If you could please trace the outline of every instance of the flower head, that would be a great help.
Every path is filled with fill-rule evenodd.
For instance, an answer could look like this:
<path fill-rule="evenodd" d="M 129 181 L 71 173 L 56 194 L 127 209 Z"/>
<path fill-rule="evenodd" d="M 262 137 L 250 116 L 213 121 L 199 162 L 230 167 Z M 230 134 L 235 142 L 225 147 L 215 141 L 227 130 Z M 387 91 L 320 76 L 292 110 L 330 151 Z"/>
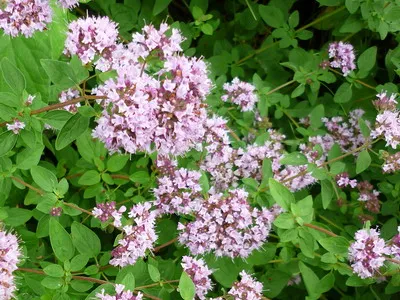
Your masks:
<path fill-rule="evenodd" d="M 371 131 L 371 137 L 376 138 L 382 136 L 386 142 L 386 146 L 390 146 L 394 149 L 396 149 L 400 142 L 400 120 L 398 111 L 393 111 L 385 110 L 377 115 L 375 125 L 375 129 Z"/>
<path fill-rule="evenodd" d="M 58 4 L 62 7 L 64 8 L 71 9 L 78 5 L 79 1 L 80 0 L 57 0 Z"/>
<path fill-rule="evenodd" d="M 220 98 L 225 102 L 229 100 L 233 103 L 239 105 L 242 111 L 249 111 L 253 110 L 255 103 L 258 102 L 258 98 L 255 92 L 255 88 L 252 84 L 239 80 L 236 76 L 231 83 L 225 83 L 223 87 L 226 93 Z"/>
<path fill-rule="evenodd" d="M 208 291 L 212 288 L 210 276 L 213 272 L 208 268 L 203 259 L 195 259 L 191 257 L 187 256 L 183 256 L 181 265 L 183 269 L 190 277 L 195 285 L 197 297 L 202 300 L 207 298 L 205 298 Z"/>
<path fill-rule="evenodd" d="M 256 208 L 251 208 L 247 201 L 248 193 L 241 189 L 228 190 L 228 196 L 225 197 L 221 194 L 211 194 L 207 201 L 203 201 L 196 211 L 194 212 L 196 219 L 185 225 L 180 223 L 177 228 L 182 231 L 179 236 L 179 241 L 188 247 L 191 253 L 195 255 L 214 252 L 216 256 L 241 257 L 245 258 L 254 250 L 260 248 L 267 238 L 273 222 L 275 218 L 275 214 L 265 208 L 259 210 Z"/>
<path fill-rule="evenodd" d="M 19 134 L 20 130 L 25 128 L 25 123 L 18 120 L 15 120 L 14 123 L 9 123 L 5 126 L 8 128 L 6 129 L 11 131 L 15 134 Z"/>
<path fill-rule="evenodd" d="M 343 76 L 347 76 L 350 72 L 356 68 L 355 62 L 355 57 L 354 50 L 352 44 L 345 43 L 341 42 L 334 42 L 329 45 L 329 58 L 334 59 L 330 62 L 330 66 L 334 68 L 340 68 L 343 73 Z"/>
<path fill-rule="evenodd" d="M 106 294 L 104 289 L 101 290 L 101 293 L 97 293 L 96 295 L 96 299 L 101 300 L 142 300 L 144 295 L 140 292 L 138 292 L 136 296 L 132 291 L 128 290 L 124 290 L 125 286 L 121 284 L 116 284 L 115 286 L 116 294 L 112 296 L 113 295 Z"/>
<path fill-rule="evenodd" d="M 241 300 L 262 300 L 262 291 L 263 287 L 262 283 L 257 281 L 244 271 L 240 271 L 241 280 L 234 283 L 232 287 L 229 291 L 228 294 L 234 297 L 234 299 Z"/>
<path fill-rule="evenodd" d="M 52 12 L 48 0 L 8 0 L 6 6 L 2 11 L 0 8 L 0 28 L 3 29 L 5 34 L 15 37 L 21 34 L 26 37 L 30 37 L 37 31 L 43 31 L 52 20 Z"/>
<path fill-rule="evenodd" d="M 62 91 L 59 97 L 59 101 L 62 103 L 63 103 L 70 100 L 78 98 L 80 94 L 78 90 L 69 88 L 71 89 L 65 90 L 67 91 Z M 78 107 L 80 107 L 80 103 L 75 103 L 77 104 L 72 104 L 64 107 L 64 109 L 72 113 L 76 113 L 78 111 Z"/>
<path fill-rule="evenodd" d="M 385 245 L 385 241 L 381 238 L 379 232 L 375 229 L 363 229 L 355 232 L 355 242 L 352 243 L 349 249 L 349 260 L 354 273 L 358 274 L 361 278 L 365 278 L 372 277 L 378 274 L 380 266 L 381 268 L 385 261 L 385 255 L 391 255 L 390 248 Z"/>
<path fill-rule="evenodd" d="M 117 47 L 116 45 L 118 34 L 117 25 L 107 17 L 88 17 L 84 19 L 82 18 L 72 22 L 69 24 L 67 37 L 65 44 L 64 54 L 69 55 L 77 55 L 85 65 L 93 61 L 99 70 L 103 71 L 107 71 L 107 68 L 102 67 L 104 63 L 103 60 L 111 60 L 112 52 Z M 101 57 L 95 61 L 96 56 Z"/>
<path fill-rule="evenodd" d="M 373 101 L 373 103 L 376 109 L 380 111 L 387 110 L 395 110 L 396 108 L 397 103 L 398 103 L 396 99 L 396 94 L 393 93 L 389 96 L 388 96 L 386 91 L 382 91 L 381 93 L 377 95 L 378 100 Z"/>
<path fill-rule="evenodd" d="M 2 230 L 0 232 L 0 299 L 8 300 L 14 298 L 14 293 L 16 289 L 13 272 L 18 269 L 17 265 L 19 262 L 22 255 L 21 251 L 18 244 L 18 239 L 15 235 L 11 233 L 7 233 Z"/>

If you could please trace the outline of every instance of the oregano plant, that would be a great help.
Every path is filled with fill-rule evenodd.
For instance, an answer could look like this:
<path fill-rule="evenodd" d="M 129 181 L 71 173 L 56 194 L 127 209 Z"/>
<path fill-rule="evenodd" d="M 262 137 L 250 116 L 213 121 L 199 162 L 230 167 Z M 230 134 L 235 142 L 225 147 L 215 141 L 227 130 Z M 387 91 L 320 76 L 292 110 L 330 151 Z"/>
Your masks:
<path fill-rule="evenodd" d="M 131 0 L 3 0 L 0 6 L 0 299 L 82 300 L 199 299 L 395 299 L 400 290 L 400 224 L 399 220 L 400 120 L 398 99 L 400 4 L 396 1 L 339 0 L 285 1 Z"/>

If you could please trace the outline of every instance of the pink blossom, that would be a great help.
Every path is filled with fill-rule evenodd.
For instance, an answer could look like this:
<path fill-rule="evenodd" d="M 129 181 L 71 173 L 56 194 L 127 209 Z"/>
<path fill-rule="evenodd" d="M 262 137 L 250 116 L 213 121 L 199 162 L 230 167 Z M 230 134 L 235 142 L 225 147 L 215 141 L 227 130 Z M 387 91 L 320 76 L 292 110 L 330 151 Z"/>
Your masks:
<path fill-rule="evenodd" d="M 400 142 L 400 126 L 399 111 L 392 111 L 386 110 L 379 114 L 378 114 L 376 118 L 375 129 L 371 131 L 371 135 L 374 139 L 382 136 L 386 142 L 386 146 L 390 146 L 394 149 L 396 149 Z"/>
<path fill-rule="evenodd" d="M 256 102 L 258 102 L 258 98 L 255 92 L 255 87 L 251 84 L 240 80 L 237 77 L 233 79 L 231 83 L 225 83 L 223 87 L 226 93 L 221 97 L 222 101 L 227 102 L 229 99 L 233 103 L 239 105 L 242 111 L 249 111 L 253 110 Z"/>
<path fill-rule="evenodd" d="M 100 203 L 94 208 L 92 212 L 94 217 L 99 219 L 102 222 L 106 222 L 111 219 L 113 219 L 113 224 L 116 228 L 122 226 L 121 219 L 122 219 L 122 215 L 126 210 L 126 206 L 121 206 L 117 211 L 115 201 L 110 201 L 112 202 L 104 203 Z"/>
<path fill-rule="evenodd" d="M 18 242 L 18 238 L 13 234 L 0 231 L 0 295 L 0 299 L 9 300 L 14 298 L 14 293 L 16 290 L 16 285 L 15 285 L 13 272 L 19 268 L 17 266 L 21 259 L 22 255 Z"/>
<path fill-rule="evenodd" d="M 399 170 L 400 170 L 400 152 L 396 152 L 395 154 L 391 154 L 387 153 L 381 157 L 384 159 L 384 163 L 382 167 L 383 174 L 384 173 L 393 173 Z"/>
<path fill-rule="evenodd" d="M 243 270 L 240 272 L 241 280 L 234 283 L 232 287 L 227 294 L 234 297 L 234 299 L 240 300 L 244 299 L 249 300 L 261 300 L 262 296 L 263 284 L 253 278 Z"/>
<path fill-rule="evenodd" d="M 226 256 L 233 258 L 238 256 L 245 258 L 255 249 L 259 249 L 267 239 L 272 223 L 276 215 L 264 207 L 261 211 L 256 208 L 251 208 L 247 201 L 248 193 L 241 189 L 228 190 L 228 196 L 224 197 L 222 194 L 211 194 L 208 200 L 201 203 L 200 207 L 194 212 L 195 220 L 186 224 L 179 223 L 178 228 L 181 231 L 178 239 L 180 243 L 186 245 L 192 254 L 196 255 L 214 252 L 217 257 Z"/>
<path fill-rule="evenodd" d="M 334 59 L 330 63 L 331 68 L 340 68 L 343 73 L 343 76 L 347 76 L 350 72 L 356 68 L 356 65 L 354 64 L 355 58 L 354 50 L 352 44 L 345 43 L 341 42 L 334 42 L 329 45 L 329 58 Z"/>
<path fill-rule="evenodd" d="M 9 123 L 5 126 L 8 128 L 6 129 L 11 131 L 15 134 L 19 134 L 20 130 L 24 129 L 25 127 L 25 123 L 15 119 L 13 123 Z"/>
<path fill-rule="evenodd" d="M 391 246 L 390 247 L 391 255 L 393 255 L 395 259 L 400 259 L 400 227 L 399 225 L 397 229 L 398 233 L 398 234 L 393 237 L 390 242 Z"/>
<path fill-rule="evenodd" d="M 112 252 L 113 259 L 110 260 L 110 265 L 123 267 L 127 265 L 133 265 L 140 258 L 145 256 L 147 250 L 152 250 L 157 239 L 157 235 L 155 231 L 155 223 L 156 215 L 155 211 L 151 211 L 151 205 L 148 201 L 144 203 L 138 204 L 132 207 L 129 213 L 129 218 L 133 221 L 135 225 L 127 225 L 122 228 L 123 237 L 118 241 L 118 245 Z"/>
<path fill-rule="evenodd" d="M 47 24 L 52 21 L 52 12 L 48 0 L 6 0 L 6 6 L 2 11 L 0 8 L 0 28 L 3 29 L 5 34 L 15 37 L 21 34 L 26 37 L 30 37 L 37 31 L 42 31 L 46 29 Z"/>
<path fill-rule="evenodd" d="M 76 55 L 82 60 L 83 64 L 87 64 L 93 62 L 100 71 L 107 71 L 107 68 L 102 67 L 104 63 L 103 60 L 111 60 L 112 51 L 115 50 L 118 37 L 117 25 L 107 17 L 88 17 L 85 19 L 82 18 L 74 21 L 69 24 L 67 37 L 65 44 L 64 54 L 69 56 Z M 100 58 L 95 61 L 95 56 L 100 56 Z"/>
<path fill-rule="evenodd" d="M 183 256 L 181 265 L 183 269 L 189 276 L 192 280 L 195 286 L 196 292 L 197 297 L 202 300 L 206 299 L 206 295 L 209 290 L 211 290 L 212 286 L 210 276 L 212 272 L 207 266 L 203 259 L 195 259 L 189 256 Z"/>
<path fill-rule="evenodd" d="M 336 180 L 338 187 L 343 188 L 349 186 L 354 189 L 357 185 L 357 180 L 353 179 L 352 181 L 349 177 L 349 174 L 346 172 L 344 172 L 337 175 L 336 176 Z"/>
<path fill-rule="evenodd" d="M 79 1 L 77 0 L 57 0 L 58 4 L 62 7 L 64 8 L 71 9 L 78 5 Z"/>
<path fill-rule="evenodd" d="M 390 96 L 388 96 L 386 91 L 382 91 L 381 93 L 377 95 L 378 100 L 373 101 L 373 103 L 376 109 L 380 111 L 387 110 L 395 110 L 397 105 L 396 94 L 392 93 Z"/>
<path fill-rule="evenodd" d="M 106 294 L 104 289 L 101 290 L 101 293 L 97 293 L 96 295 L 96 299 L 101 300 L 142 300 L 144 295 L 140 292 L 138 292 L 136 296 L 132 291 L 128 290 L 124 290 L 125 286 L 121 284 L 116 284 L 115 287 L 116 293 L 114 296 Z"/>
<path fill-rule="evenodd" d="M 59 102 L 61 103 L 78 98 L 80 96 L 80 92 L 78 90 L 69 88 L 71 89 L 65 90 L 67 91 L 62 91 L 59 97 Z M 64 109 L 72 113 L 76 113 L 78 111 L 78 107 L 82 106 L 79 104 L 81 103 L 75 103 L 77 104 L 73 104 L 65 106 Z"/>
<path fill-rule="evenodd" d="M 379 232 L 375 229 L 363 229 L 355 232 L 355 242 L 352 243 L 349 249 L 349 260 L 352 264 L 353 272 L 362 278 L 366 278 L 375 276 L 379 274 L 379 270 L 383 265 L 385 261 L 385 255 L 390 255 L 390 248 L 385 245 L 385 241 L 381 238 Z"/>

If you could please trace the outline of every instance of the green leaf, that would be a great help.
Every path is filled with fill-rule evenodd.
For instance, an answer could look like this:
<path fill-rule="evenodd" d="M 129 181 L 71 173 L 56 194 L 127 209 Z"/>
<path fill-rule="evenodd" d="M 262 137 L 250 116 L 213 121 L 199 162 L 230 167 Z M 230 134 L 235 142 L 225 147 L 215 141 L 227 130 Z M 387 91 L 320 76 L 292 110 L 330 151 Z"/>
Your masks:
<path fill-rule="evenodd" d="M 55 146 L 56 150 L 61 150 L 67 146 L 85 132 L 89 126 L 89 117 L 84 117 L 79 114 L 75 114 L 67 121 L 59 133 L 56 140 Z"/>
<path fill-rule="evenodd" d="M 71 267 L 71 271 L 74 272 L 82 270 L 87 264 L 89 260 L 89 257 L 86 255 L 82 254 L 78 254 L 73 258 L 72 259 L 70 263 Z"/>
<path fill-rule="evenodd" d="M 207 24 L 209 23 L 204 23 L 203 25 L 202 23 L 201 30 L 202 32 L 207 35 L 212 35 L 214 30 L 212 26 L 213 25 Z"/>
<path fill-rule="evenodd" d="M 354 14 L 358 9 L 360 4 L 360 0 L 346 0 L 345 3 L 345 5 L 348 11 L 352 14 Z"/>
<path fill-rule="evenodd" d="M 295 227 L 295 220 L 292 214 L 288 213 L 282 213 L 277 217 L 273 223 L 276 227 L 284 229 L 290 229 Z"/>
<path fill-rule="evenodd" d="M 360 78 L 365 78 L 374 66 L 376 62 L 377 48 L 376 46 L 373 46 L 364 51 L 359 57 L 357 61 L 357 64 L 359 71 L 357 75 Z"/>
<path fill-rule="evenodd" d="M 52 264 L 47 266 L 42 270 L 48 275 L 54 277 L 63 277 L 64 275 L 64 270 L 60 265 L 56 264 Z"/>
<path fill-rule="evenodd" d="M 9 208 L 11 209 L 7 209 L 7 218 L 5 218 L 4 223 L 10 226 L 15 227 L 25 224 L 33 215 L 33 211 L 25 209 L 19 208 Z"/>
<path fill-rule="evenodd" d="M 73 115 L 69 112 L 64 110 L 53 110 L 55 111 L 50 111 L 43 115 L 41 118 L 45 124 L 47 124 L 53 127 L 58 130 L 61 130 L 62 128 L 65 124 L 72 116 Z"/>
<path fill-rule="evenodd" d="M 297 152 L 292 152 L 284 155 L 284 156 L 280 161 L 281 164 L 288 165 L 303 165 L 308 163 L 308 161 L 304 154 Z"/>
<path fill-rule="evenodd" d="M 323 124 L 321 119 L 325 116 L 325 110 L 323 104 L 319 104 L 311 111 L 310 116 L 310 123 L 312 128 L 318 128 L 322 126 L 322 124 Z"/>
<path fill-rule="evenodd" d="M 292 193 L 284 186 L 282 184 L 271 178 L 269 180 L 269 185 L 271 194 L 276 203 L 284 209 L 288 211 L 290 207 L 290 204 L 295 202 L 295 199 Z"/>
<path fill-rule="evenodd" d="M 368 138 L 370 135 L 370 129 L 366 123 L 364 119 L 360 118 L 358 120 L 358 124 L 360 128 L 360 130 L 362 134 L 365 138 Z"/>
<path fill-rule="evenodd" d="M 70 283 L 71 287 L 75 290 L 79 292 L 85 292 L 92 288 L 93 287 L 93 283 L 91 282 L 79 280 L 72 280 Z"/>
<path fill-rule="evenodd" d="M 0 92 L 0 104 L 2 104 L 11 107 L 17 108 L 21 108 L 23 104 L 22 98 L 12 93 L 4 92 Z"/>
<path fill-rule="evenodd" d="M 100 182 L 100 174 L 95 170 L 90 170 L 88 171 L 87 171 L 79 178 L 78 183 L 81 185 L 88 185 L 86 186 L 94 185 Z"/>
<path fill-rule="evenodd" d="M 52 192 L 55 187 L 57 186 L 58 182 L 57 178 L 54 174 L 54 173 L 43 167 L 39 166 L 33 166 L 31 169 L 31 175 L 34 181 L 39 187 L 45 191 L 50 192 Z"/>
<path fill-rule="evenodd" d="M 345 82 L 338 88 L 334 96 L 334 102 L 339 103 L 346 103 L 351 100 L 352 96 L 352 89 L 350 84 L 346 82 Z"/>
<path fill-rule="evenodd" d="M 318 291 L 317 293 L 319 283 L 319 279 L 312 269 L 306 266 L 303 262 L 299 262 L 299 266 L 302 277 L 308 293 L 311 297 L 317 297 L 319 296 Z"/>
<path fill-rule="evenodd" d="M 129 159 L 129 155 L 114 154 L 114 155 L 110 157 L 107 161 L 107 167 L 108 171 L 112 172 L 116 172 L 119 171 L 124 168 Z"/>
<path fill-rule="evenodd" d="M 347 257 L 348 249 L 350 245 L 349 241 L 348 241 L 343 237 L 339 236 L 337 237 L 329 237 L 318 240 L 319 244 L 328 251 L 333 254 L 342 256 Z"/>
<path fill-rule="evenodd" d="M 58 88 L 63 89 L 67 89 L 73 87 L 77 85 L 83 80 L 88 77 L 87 71 L 82 73 L 81 67 L 85 70 L 81 65 L 79 67 L 75 66 L 74 67 L 69 63 L 56 60 L 48 59 L 42 59 L 41 64 L 44 69 L 52 82 L 57 85 Z"/>
<path fill-rule="evenodd" d="M 312 258 L 314 258 L 314 246 L 315 240 L 312 234 L 303 229 L 299 231 L 300 240 L 299 238 L 299 244 L 301 252 L 307 257 Z"/>
<path fill-rule="evenodd" d="M 135 288 L 135 279 L 134 275 L 130 272 L 126 274 L 122 280 L 121 283 L 122 284 L 125 286 L 125 290 L 128 290 L 133 291 Z"/>
<path fill-rule="evenodd" d="M 130 176 L 130 180 L 131 180 L 136 183 L 144 184 L 149 182 L 150 178 L 148 172 L 144 171 L 137 171 Z"/>
<path fill-rule="evenodd" d="M 165 10 L 172 1 L 173 0 L 156 0 L 153 9 L 153 16 L 155 16 L 159 14 L 160 13 Z"/>
<path fill-rule="evenodd" d="M 17 154 L 16 161 L 17 164 L 16 167 L 23 170 L 27 170 L 38 164 L 43 153 L 44 147 L 44 146 L 39 145 L 33 149 L 30 148 L 26 148 Z"/>
<path fill-rule="evenodd" d="M 331 181 L 327 180 L 322 180 L 321 183 L 321 190 L 322 204 L 324 209 L 327 209 L 333 199 L 334 193 L 333 187 Z"/>
<path fill-rule="evenodd" d="M 92 230 L 85 226 L 77 222 L 73 222 L 71 229 L 72 241 L 78 251 L 82 254 L 86 255 L 90 257 L 96 257 L 100 253 L 101 249 L 101 243 L 99 238 Z"/>
<path fill-rule="evenodd" d="M 272 27 L 277 28 L 281 27 L 286 23 L 282 11 L 278 8 L 274 6 L 270 5 L 259 5 L 259 11 L 260 15 L 266 24 Z"/>
<path fill-rule="evenodd" d="M 26 83 L 25 78 L 21 71 L 6 57 L 4 57 L 1 62 L 1 68 L 3 75 L 3 77 L 5 81 L 14 93 L 18 95 L 22 95 L 22 93 L 26 88 Z"/>
<path fill-rule="evenodd" d="M 56 219 L 52 218 L 51 217 L 49 225 L 49 232 L 50 240 L 53 251 L 55 255 L 59 260 L 63 262 L 70 259 L 74 256 L 75 249 L 71 238 L 67 231 L 63 227 Z"/>
<path fill-rule="evenodd" d="M 157 267 L 153 264 L 148 263 L 147 268 L 148 266 L 148 271 L 151 279 L 155 282 L 159 282 L 160 280 L 160 273 Z"/>
<path fill-rule="evenodd" d="M 178 288 L 179 288 L 179 292 L 181 296 L 184 300 L 193 300 L 195 295 L 195 286 L 192 280 L 189 275 L 185 272 L 182 272 L 182 274 L 180 278 Z"/>
<path fill-rule="evenodd" d="M 356 173 L 358 174 L 362 172 L 368 168 L 371 162 L 371 158 L 368 152 L 368 150 L 363 150 L 359 155 L 356 161 Z"/>
<path fill-rule="evenodd" d="M 55 290 L 60 288 L 62 286 L 63 282 L 64 281 L 60 278 L 49 277 L 45 277 L 41 282 L 41 284 L 45 287 L 49 289 Z"/>
<path fill-rule="evenodd" d="M 6 131 L 1 134 L 0 135 L 0 146 L 1 144 L 0 151 L 0 157 L 4 156 L 5 155 L 10 151 L 12 150 L 16 143 L 18 138 L 18 135 L 15 134 L 11 131 Z"/>

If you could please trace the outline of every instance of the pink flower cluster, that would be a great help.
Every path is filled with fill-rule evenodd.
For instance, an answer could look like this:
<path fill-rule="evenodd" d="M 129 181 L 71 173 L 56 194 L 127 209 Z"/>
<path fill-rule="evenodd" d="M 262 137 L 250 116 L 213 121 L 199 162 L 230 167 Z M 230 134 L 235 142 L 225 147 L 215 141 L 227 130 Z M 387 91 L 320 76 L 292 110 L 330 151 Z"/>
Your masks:
<path fill-rule="evenodd" d="M 378 230 L 374 229 L 363 229 L 355 232 L 355 242 L 350 245 L 349 252 L 349 260 L 352 264 L 353 272 L 357 274 L 362 278 L 372 277 L 379 273 L 379 270 L 383 265 L 385 261 L 385 255 L 390 255 L 391 253 L 390 248 L 385 245 L 385 241 L 381 238 Z"/>
<path fill-rule="evenodd" d="M 111 295 L 105 294 L 105 290 L 103 289 L 102 288 L 101 293 L 97 293 L 96 295 L 96 299 L 101 300 L 141 300 L 143 299 L 143 295 L 140 291 L 135 296 L 133 292 L 128 290 L 124 290 L 125 286 L 121 284 L 117 284 L 115 285 L 116 295 Z"/>
<path fill-rule="evenodd" d="M 196 255 L 214 252 L 217 257 L 224 256 L 233 257 L 246 257 L 254 250 L 260 248 L 267 238 L 275 217 L 274 213 L 263 207 L 261 211 L 256 208 L 251 208 L 247 201 L 248 193 L 241 189 L 228 190 L 228 194 L 225 198 L 222 194 L 213 194 L 194 212 L 195 220 L 186 224 L 179 223 L 177 228 L 181 231 L 178 238 L 181 244 L 186 245 L 192 254 Z"/>
<path fill-rule="evenodd" d="M 150 211 L 151 207 L 151 203 L 148 202 L 139 204 L 132 207 L 129 213 L 129 217 L 136 225 L 127 225 L 122 228 L 123 237 L 118 241 L 118 245 L 111 253 L 113 257 L 110 261 L 110 265 L 123 267 L 127 265 L 132 265 L 141 257 L 145 256 L 147 250 L 153 250 L 153 245 L 157 239 L 157 235 L 155 231 L 155 224 L 156 214 L 154 211 Z"/>
<path fill-rule="evenodd" d="M 62 7 L 64 8 L 71 9 L 78 5 L 79 1 L 77 0 L 57 0 L 58 4 Z"/>
<path fill-rule="evenodd" d="M 234 283 L 231 289 L 229 290 L 228 294 L 234 298 L 232 299 L 242 300 L 246 299 L 247 300 L 259 300 L 263 299 L 262 293 L 263 287 L 262 283 L 261 283 L 248 274 L 244 270 L 240 272 L 241 280 Z M 224 298 L 220 297 L 214 300 L 221 300 Z"/>
<path fill-rule="evenodd" d="M 204 300 L 207 293 L 212 287 L 210 276 L 213 272 L 208 268 L 203 259 L 195 259 L 189 256 L 183 256 L 181 265 L 183 269 L 189 276 L 192 280 L 195 286 L 196 290 L 196 295 L 199 299 Z"/>
<path fill-rule="evenodd" d="M 343 73 L 343 76 L 347 76 L 352 70 L 356 69 L 355 61 L 355 57 L 354 50 L 352 44 L 345 43 L 341 42 L 334 42 L 329 45 L 329 59 L 333 59 L 330 63 L 331 68 L 340 68 Z"/>
<path fill-rule="evenodd" d="M 355 179 L 351 180 L 349 177 L 349 174 L 346 172 L 344 172 L 337 175 L 336 176 L 336 182 L 338 186 L 338 187 L 343 188 L 350 186 L 351 188 L 355 188 L 357 185 L 357 180 Z"/>
<path fill-rule="evenodd" d="M 366 113 L 361 109 L 356 109 L 349 112 L 349 118 L 347 122 L 340 116 L 329 118 L 321 118 L 329 133 L 323 136 L 321 142 L 323 142 L 322 148 L 329 150 L 336 142 L 341 148 L 343 152 L 347 152 L 353 150 L 358 147 L 364 144 L 366 140 L 362 134 L 359 126 L 358 121 Z M 367 126 L 371 125 L 366 121 Z"/>
<path fill-rule="evenodd" d="M 378 111 L 391 110 L 391 111 L 396 109 L 397 103 L 398 103 L 396 99 L 396 94 L 393 93 L 389 96 L 388 96 L 386 91 L 383 91 L 379 94 L 377 94 L 377 100 L 373 101 L 373 103 L 375 107 Z"/>
<path fill-rule="evenodd" d="M 121 206 L 117 211 L 115 201 L 110 201 L 112 202 L 104 203 L 100 203 L 96 205 L 92 212 L 94 217 L 97 218 L 102 222 L 107 222 L 108 220 L 113 219 L 113 224 L 116 228 L 122 226 L 121 219 L 122 219 L 122 215 L 126 210 L 126 206 Z"/>
<path fill-rule="evenodd" d="M 65 90 L 67 91 L 62 91 L 59 97 L 59 102 L 62 103 L 63 103 L 70 100 L 78 98 L 80 96 L 80 92 L 78 90 L 69 88 L 71 89 Z M 79 104 L 81 103 L 77 103 L 75 104 L 69 105 L 64 107 L 64 109 L 72 113 L 76 113 L 78 111 L 78 107 L 82 106 Z"/>
<path fill-rule="evenodd" d="M 231 83 L 224 83 L 223 87 L 226 93 L 221 97 L 222 101 L 227 102 L 229 99 L 233 103 L 238 105 L 241 109 L 241 111 L 250 111 L 254 109 L 254 105 L 258 102 L 258 98 L 255 92 L 255 87 L 251 84 L 240 80 L 236 76 Z"/>
<path fill-rule="evenodd" d="M 386 146 L 390 146 L 395 150 L 400 143 L 400 123 L 399 112 L 396 108 L 397 102 L 393 93 L 388 99 L 385 91 L 377 95 L 378 100 L 374 101 L 375 107 L 380 111 L 376 118 L 375 127 L 371 132 L 371 137 L 375 138 L 382 137 L 386 140 Z"/>
<path fill-rule="evenodd" d="M 13 272 L 18 269 L 17 265 L 19 262 L 22 255 L 18 242 L 18 238 L 13 234 L 4 232 L 2 229 L 0 232 L 0 299 L 9 300 L 14 298 L 14 293 L 16 290 L 16 285 L 15 285 Z"/>
<path fill-rule="evenodd" d="M 391 253 L 394 257 L 394 258 L 399 260 L 400 258 L 400 226 L 398 226 L 397 231 L 398 229 L 398 234 L 393 237 L 390 242 L 391 246 L 390 245 Z"/>
<path fill-rule="evenodd" d="M 380 193 L 378 192 L 380 191 L 375 190 L 372 184 L 371 184 L 367 181 L 362 181 L 357 184 L 357 187 L 359 191 L 359 198 L 358 200 L 364 203 L 367 210 L 374 213 L 379 213 L 380 209 L 380 205 L 378 197 Z"/>
<path fill-rule="evenodd" d="M 163 165 L 160 170 L 161 176 L 157 178 L 158 183 L 158 187 L 154 189 L 154 194 L 156 198 L 155 205 L 158 209 L 159 213 L 164 214 L 188 214 L 199 205 L 199 201 L 202 201 L 200 191 L 201 193 L 201 188 L 199 181 L 201 173 L 197 171 L 192 171 L 184 168 L 176 169 L 174 168 L 169 170 L 164 167 L 167 162 L 163 161 Z M 164 168 L 166 172 L 162 172 Z"/>
<path fill-rule="evenodd" d="M 24 129 L 25 127 L 25 123 L 15 119 L 13 123 L 7 123 L 6 128 L 7 126 L 7 130 L 9 130 L 13 132 L 15 134 L 19 134 L 20 130 Z"/>
<path fill-rule="evenodd" d="M 384 162 L 382 169 L 383 173 L 393 173 L 399 170 L 400 170 L 400 152 L 398 152 L 396 153 L 391 155 L 387 153 L 383 156 Z"/>
<path fill-rule="evenodd" d="M 47 24 L 52 21 L 52 12 L 48 0 L 7 0 L 5 9 L 0 9 L 0 28 L 3 29 L 5 34 L 15 37 L 21 34 L 26 37 L 30 37 L 37 31 L 42 31 L 46 29 Z"/>
<path fill-rule="evenodd" d="M 112 52 L 116 49 L 117 45 L 118 34 L 117 25 L 107 17 L 89 17 L 85 19 L 79 19 L 70 23 L 68 27 L 68 32 L 65 44 L 64 54 L 69 55 L 77 55 L 85 65 L 86 64 L 93 62 L 100 71 L 107 71 L 107 68 L 103 67 L 104 61 L 108 61 L 111 60 Z M 98 60 L 94 60 L 97 56 L 101 56 Z"/>
<path fill-rule="evenodd" d="M 164 23 L 157 35 L 153 29 L 146 28 L 151 36 L 144 42 L 137 35 L 125 50 L 117 51 L 118 58 L 128 53 L 125 60 L 113 67 L 117 69 L 119 75 L 116 80 L 110 79 L 93 91 L 96 95 L 108 97 L 102 103 L 104 110 L 102 115 L 98 120 L 98 126 L 94 129 L 93 136 L 103 141 L 110 152 L 124 151 L 133 154 L 139 151 L 150 152 L 157 151 L 161 154 L 181 155 L 193 148 L 200 149 L 205 132 L 204 125 L 206 118 L 206 111 L 203 102 L 211 87 L 211 82 L 208 77 L 206 65 L 202 59 L 190 58 L 176 54 L 172 55 L 180 46 L 175 43 L 183 39 L 177 37 L 179 32 L 173 30 L 172 37 L 167 38 L 164 33 L 168 26 Z M 163 67 L 156 72 L 148 72 L 147 65 L 137 61 L 138 57 L 145 54 L 141 52 L 131 53 L 135 51 L 141 51 L 143 47 L 152 53 L 155 51 L 163 59 Z"/>

